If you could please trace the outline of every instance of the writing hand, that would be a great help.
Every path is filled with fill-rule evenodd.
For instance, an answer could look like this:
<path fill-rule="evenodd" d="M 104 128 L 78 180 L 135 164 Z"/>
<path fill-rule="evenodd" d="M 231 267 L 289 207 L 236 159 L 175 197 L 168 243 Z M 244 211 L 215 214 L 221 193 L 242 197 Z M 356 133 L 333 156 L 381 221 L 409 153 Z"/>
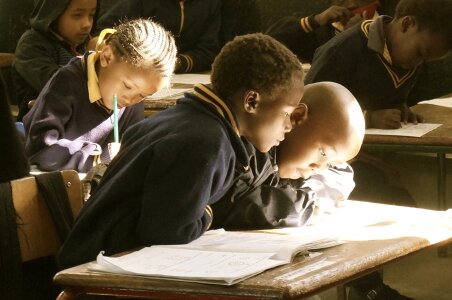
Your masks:
<path fill-rule="evenodd" d="M 397 109 L 383 109 L 381 110 L 367 111 L 367 119 L 369 122 L 368 127 L 374 128 L 385 129 L 396 129 L 401 127 L 401 123 L 402 114 L 401 110 Z"/>
<path fill-rule="evenodd" d="M 423 117 L 421 115 L 415 114 L 405 103 L 400 106 L 400 109 L 402 113 L 402 121 L 406 124 L 410 122 L 414 124 L 421 123 L 425 122 L 424 121 Z"/>
<path fill-rule="evenodd" d="M 340 22 L 345 25 L 348 21 L 353 15 L 353 13 L 348 9 L 344 7 L 338 6 L 333 5 L 321 13 L 316 15 L 315 15 L 314 19 L 318 24 L 320 26 L 324 26 L 328 24 L 330 24 L 334 22 Z"/>

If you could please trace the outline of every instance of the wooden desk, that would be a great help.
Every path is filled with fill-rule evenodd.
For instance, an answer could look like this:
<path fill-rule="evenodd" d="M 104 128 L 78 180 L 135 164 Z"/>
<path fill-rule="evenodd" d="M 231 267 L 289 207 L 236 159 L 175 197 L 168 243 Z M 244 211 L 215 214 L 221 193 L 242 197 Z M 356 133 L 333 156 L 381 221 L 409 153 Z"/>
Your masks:
<path fill-rule="evenodd" d="M 452 108 L 443 107 L 429 104 L 419 104 L 411 108 L 413 111 L 423 116 L 426 123 L 439 123 L 443 125 L 421 137 L 408 137 L 381 135 L 366 135 L 364 139 L 363 149 L 369 150 L 386 151 L 396 151 L 426 153 L 433 153 L 437 155 L 438 177 L 438 190 L 437 207 L 442 210 L 446 208 L 446 153 L 452 153 Z"/>
<path fill-rule="evenodd" d="M 54 278 L 54 282 L 65 288 L 57 300 L 75 299 L 79 295 L 114 295 L 127 298 L 131 297 L 147 299 L 300 299 L 341 284 L 381 268 L 386 264 L 417 251 L 452 241 L 452 216 L 444 212 L 354 201 L 348 200 L 343 207 L 336 209 L 327 220 L 313 227 L 297 228 L 290 234 L 303 234 L 303 230 L 320 229 L 331 231 L 336 230 L 337 234 L 348 242 L 342 245 L 319 251 L 320 255 L 310 258 L 296 257 L 292 263 L 266 271 L 233 286 L 223 286 L 156 279 L 144 277 L 115 274 L 99 273 L 88 270 L 87 264 L 82 265 L 59 272 Z"/>

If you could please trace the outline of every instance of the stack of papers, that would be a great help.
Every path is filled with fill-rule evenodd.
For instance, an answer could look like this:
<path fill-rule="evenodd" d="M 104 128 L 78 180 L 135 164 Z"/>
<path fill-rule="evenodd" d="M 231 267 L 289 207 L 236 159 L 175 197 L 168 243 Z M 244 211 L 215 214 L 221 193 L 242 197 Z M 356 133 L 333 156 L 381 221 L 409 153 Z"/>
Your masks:
<path fill-rule="evenodd" d="M 105 257 L 102 252 L 98 255 L 96 263 L 90 266 L 90 270 L 116 273 L 149 276 L 157 278 L 226 285 L 231 285 L 271 268 L 291 262 L 294 256 L 300 253 L 307 254 L 307 250 L 319 249 L 334 246 L 342 243 L 337 238 L 329 236 L 306 237 L 258 232 L 230 232 L 222 230 L 207 231 L 203 236 L 189 244 L 181 245 L 168 245 L 147 247 L 135 252 L 118 257 Z"/>

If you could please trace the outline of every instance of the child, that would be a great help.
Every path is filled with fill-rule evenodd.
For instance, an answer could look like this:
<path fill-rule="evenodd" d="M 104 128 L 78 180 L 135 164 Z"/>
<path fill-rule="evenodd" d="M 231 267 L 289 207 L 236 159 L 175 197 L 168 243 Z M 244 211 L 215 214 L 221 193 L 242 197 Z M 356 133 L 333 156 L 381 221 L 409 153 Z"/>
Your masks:
<path fill-rule="evenodd" d="M 76 57 L 58 71 L 43 89 L 31 111 L 23 118 L 26 132 L 26 152 L 30 159 L 30 163 L 37 165 L 38 169 L 45 171 L 65 169 L 74 169 L 80 172 L 87 172 L 98 160 L 94 156 L 98 155 L 101 162 L 109 161 L 108 144 L 113 141 L 113 96 L 117 95 L 119 134 L 125 131 L 128 127 L 144 118 L 144 106 L 140 103 L 145 96 L 153 94 L 168 83 L 174 67 L 176 50 L 172 36 L 159 25 L 151 21 L 138 19 L 121 24 L 107 37 L 101 51 L 88 53 L 81 57 Z"/>
<path fill-rule="evenodd" d="M 24 33 L 20 39 L 16 48 L 12 71 L 19 109 L 18 121 L 29 111 L 29 102 L 35 99 L 46 83 L 58 69 L 68 63 L 70 59 L 77 55 L 84 53 L 86 44 L 89 40 L 98 1 L 94 0 L 73 0 L 57 1 L 41 0 L 35 2 L 35 7 L 30 20 L 31 28 Z"/>
<path fill-rule="evenodd" d="M 298 14 L 291 16 L 285 17 L 278 21 L 269 28 L 266 33 L 280 41 L 296 54 L 303 63 L 311 63 L 316 49 L 325 43 L 337 34 L 366 18 L 373 18 L 373 11 L 354 14 L 350 8 L 353 7 L 360 7 L 364 5 L 368 5 L 372 0 L 331 0 L 332 6 L 318 14 L 306 17 Z"/>
<path fill-rule="evenodd" d="M 188 1 L 174 0 L 155 0 L 151 1 L 143 0 L 119 0 L 115 5 L 100 18 L 97 27 L 101 29 L 112 26 L 120 20 L 140 17 L 151 18 L 160 23 L 175 36 L 178 54 L 175 71 L 177 73 L 186 73 L 210 70 L 214 58 L 217 54 L 220 48 L 219 41 L 219 37 L 221 21 L 221 5 L 220 0 L 192 0 Z"/>
<path fill-rule="evenodd" d="M 143 246 L 187 243 L 197 238 L 209 228 L 212 221 L 212 211 L 210 205 L 216 202 L 227 192 L 237 175 L 250 172 L 249 159 L 254 147 L 264 153 L 284 139 L 284 134 L 292 129 L 290 116 L 301 100 L 303 93 L 303 71 L 297 57 L 280 43 L 268 36 L 261 34 L 251 34 L 237 37 L 223 48 L 213 63 L 211 76 L 212 88 L 202 85 L 196 86 L 193 93 L 187 93 L 176 105 L 149 118 L 129 129 L 124 136 L 121 149 L 106 171 L 99 185 L 83 208 L 69 236 L 58 254 L 59 267 L 64 268 L 94 260 L 101 250 L 109 255 Z"/>
<path fill-rule="evenodd" d="M 423 120 L 409 110 L 408 106 L 416 103 L 407 103 L 406 100 L 416 81 L 419 71 L 419 67 L 423 62 L 441 58 L 448 54 L 452 45 L 452 4 L 450 0 L 401 0 L 398 4 L 395 11 L 395 17 L 381 16 L 373 21 L 367 20 L 332 39 L 317 50 L 310 70 L 306 78 L 306 83 L 322 81 L 332 81 L 340 83 L 349 89 L 359 101 L 366 114 L 366 127 L 388 129 L 400 128 L 401 121 L 416 123 Z"/>
<path fill-rule="evenodd" d="M 292 115 L 292 122 L 298 123 L 290 133 L 286 134 L 286 139 L 268 155 L 255 151 L 251 161 L 251 172 L 246 173 L 236 179 L 234 185 L 221 200 L 212 205 L 214 228 L 239 229 L 261 229 L 284 226 L 301 226 L 309 220 L 312 214 L 316 197 L 327 197 L 335 201 L 345 200 L 354 187 L 351 169 L 343 164 L 357 155 L 364 137 L 365 125 L 359 104 L 347 89 L 337 83 L 326 82 L 306 85 L 302 103 Z"/>

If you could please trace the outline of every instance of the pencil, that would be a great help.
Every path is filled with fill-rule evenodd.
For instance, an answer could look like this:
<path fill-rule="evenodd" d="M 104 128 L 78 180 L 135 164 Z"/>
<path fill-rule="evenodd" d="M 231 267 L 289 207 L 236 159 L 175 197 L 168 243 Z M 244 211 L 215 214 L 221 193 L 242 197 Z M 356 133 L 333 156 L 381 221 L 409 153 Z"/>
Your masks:
<path fill-rule="evenodd" d="M 113 99 L 113 107 L 114 131 L 114 141 L 115 143 L 119 143 L 119 139 L 118 122 L 118 115 L 117 100 L 117 96 L 115 92 Z"/>

